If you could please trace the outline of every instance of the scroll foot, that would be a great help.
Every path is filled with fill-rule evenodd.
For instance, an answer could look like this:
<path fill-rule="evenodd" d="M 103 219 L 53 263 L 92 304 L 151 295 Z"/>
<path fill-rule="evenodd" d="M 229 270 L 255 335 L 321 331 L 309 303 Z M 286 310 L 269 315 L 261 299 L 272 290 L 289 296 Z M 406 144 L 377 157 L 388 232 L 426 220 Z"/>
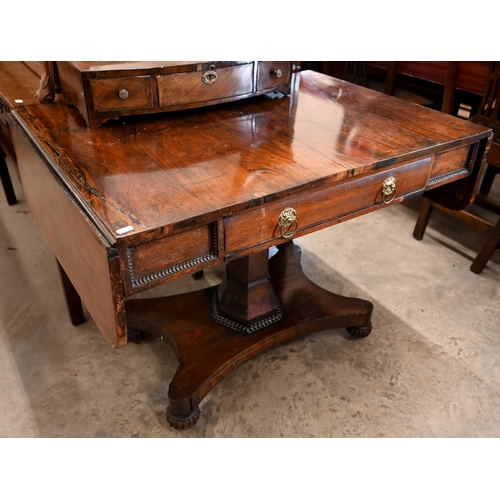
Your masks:
<path fill-rule="evenodd" d="M 180 417 L 172 414 L 170 407 L 168 407 L 166 413 L 167 421 L 174 429 L 179 430 L 186 430 L 192 428 L 196 424 L 199 419 L 200 415 L 200 410 L 198 405 L 191 413 L 185 416 Z"/>
<path fill-rule="evenodd" d="M 372 326 L 371 321 L 368 325 L 364 326 L 360 326 L 348 327 L 346 328 L 351 337 L 356 338 L 358 339 L 367 337 L 370 334 L 372 330 Z"/>
<path fill-rule="evenodd" d="M 135 342 L 133 343 L 139 344 L 144 337 L 146 333 L 140 330 L 133 329 L 129 329 L 127 333 L 128 341 L 131 342 Z"/>

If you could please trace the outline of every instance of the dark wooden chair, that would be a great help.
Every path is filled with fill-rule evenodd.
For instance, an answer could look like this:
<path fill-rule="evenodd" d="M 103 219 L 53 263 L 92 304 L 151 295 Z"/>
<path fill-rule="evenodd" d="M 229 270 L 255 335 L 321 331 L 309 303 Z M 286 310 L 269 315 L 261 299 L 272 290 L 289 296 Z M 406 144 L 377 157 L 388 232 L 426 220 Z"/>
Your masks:
<path fill-rule="evenodd" d="M 490 149 L 487 158 L 487 169 L 474 204 L 500 216 L 500 205 L 488 197 L 489 192 L 496 174 L 500 172 L 500 62 L 492 62 L 490 66 L 488 80 L 479 110 L 470 120 L 493 129 L 494 133 Z M 471 213 L 468 209 L 458 211 L 450 210 L 446 207 L 424 197 L 413 235 L 415 239 L 421 240 L 423 236 L 433 209 L 436 208 L 483 231 L 488 233 L 488 237 L 469 268 L 475 273 L 480 273 L 500 244 L 500 217 L 495 224 L 481 216 Z"/>
<path fill-rule="evenodd" d="M 364 87 L 369 88 L 369 83 L 367 71 L 367 63 L 363 61 L 348 61 L 342 79 L 351 83 L 353 83 Z"/>
<path fill-rule="evenodd" d="M 429 95 L 429 90 L 424 86 L 414 83 L 406 82 L 398 80 L 398 62 L 394 61 L 389 63 L 384 76 L 382 68 L 371 67 L 369 62 L 363 61 L 347 61 L 342 74 L 341 79 L 364 87 L 369 88 L 419 104 L 423 106 L 435 108 L 437 104 L 435 101 L 440 98 L 438 94 Z M 328 63 L 323 65 L 323 72 L 330 74 Z"/>
<path fill-rule="evenodd" d="M 342 79 L 355 84 L 370 88 L 370 83 L 368 67 L 368 63 L 365 61 L 348 61 L 346 64 Z M 397 62 L 390 62 L 387 70 L 385 84 L 383 92 L 390 95 L 394 95 L 396 86 L 397 66 Z"/>

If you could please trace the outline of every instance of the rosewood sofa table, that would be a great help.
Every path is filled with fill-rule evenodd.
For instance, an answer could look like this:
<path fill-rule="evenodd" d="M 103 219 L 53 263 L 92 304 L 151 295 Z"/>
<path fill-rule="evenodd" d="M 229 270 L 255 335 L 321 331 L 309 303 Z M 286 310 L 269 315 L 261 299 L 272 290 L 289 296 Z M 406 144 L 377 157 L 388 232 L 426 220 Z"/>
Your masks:
<path fill-rule="evenodd" d="M 198 421 L 200 402 L 214 386 L 238 365 L 268 348 L 316 331 L 345 326 L 353 337 L 365 337 L 371 332 L 371 302 L 332 294 L 311 282 L 301 270 L 299 248 L 292 239 L 423 193 L 457 209 L 465 208 L 474 196 L 491 135 L 489 129 L 314 72 L 295 73 L 290 96 L 268 95 L 208 108 L 143 117 L 131 117 L 89 129 L 76 109 L 68 106 L 59 95 L 54 103 L 19 107 L 9 113 L 23 189 L 31 211 L 60 264 L 68 300 L 75 305 L 81 299 L 111 348 L 123 347 L 137 330 L 161 336 L 173 347 L 180 365 L 169 386 L 167 420 L 176 429 L 188 429 Z M 226 276 L 220 286 L 174 297 L 133 299 L 136 294 L 185 275 L 194 274 L 226 260 Z M 73 324 L 84 320 L 82 310 L 73 305 Z M 278 246 L 277 254 L 268 260 L 269 247 Z"/>

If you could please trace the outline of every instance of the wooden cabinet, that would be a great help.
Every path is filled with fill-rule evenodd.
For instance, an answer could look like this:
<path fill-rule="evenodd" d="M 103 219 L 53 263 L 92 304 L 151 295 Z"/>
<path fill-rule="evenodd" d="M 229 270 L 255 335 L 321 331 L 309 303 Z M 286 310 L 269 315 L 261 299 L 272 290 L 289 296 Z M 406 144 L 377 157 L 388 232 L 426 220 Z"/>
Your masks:
<path fill-rule="evenodd" d="M 89 127 L 96 127 L 111 119 L 116 119 L 122 116 L 179 110 L 227 102 L 270 92 L 281 92 L 286 94 L 290 93 L 291 63 L 287 61 L 268 62 L 246 61 L 212 62 L 58 62 L 57 67 L 64 98 L 78 109 Z"/>

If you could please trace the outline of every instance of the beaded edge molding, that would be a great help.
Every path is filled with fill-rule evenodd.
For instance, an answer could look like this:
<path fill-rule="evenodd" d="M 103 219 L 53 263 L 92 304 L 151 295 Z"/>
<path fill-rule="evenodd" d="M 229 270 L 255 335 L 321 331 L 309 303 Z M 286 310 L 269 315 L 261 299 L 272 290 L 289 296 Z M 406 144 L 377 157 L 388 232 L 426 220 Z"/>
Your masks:
<path fill-rule="evenodd" d="M 467 169 L 465 168 L 461 169 L 461 170 L 432 179 L 429 181 L 428 186 L 431 186 L 438 183 L 449 180 L 455 177 L 469 173 L 471 172 Z"/>
<path fill-rule="evenodd" d="M 212 305 L 213 319 L 215 322 L 232 330 L 247 335 L 251 334 L 273 324 L 277 323 L 283 319 L 283 315 L 278 296 L 275 293 L 275 299 L 277 307 L 277 311 L 276 314 L 258 321 L 254 323 L 250 326 L 246 326 L 221 315 L 219 309 L 219 305 L 217 292 L 214 292 L 212 299 Z"/>
<path fill-rule="evenodd" d="M 190 260 L 181 264 L 164 269 L 140 278 L 135 278 L 131 261 L 130 249 L 127 249 L 127 255 L 129 263 L 129 272 L 130 270 L 132 288 L 134 289 L 146 284 L 176 273 L 196 266 L 200 264 L 212 261 L 217 260 L 218 256 L 210 254 Z"/>
<path fill-rule="evenodd" d="M 179 264 L 147 275 L 140 278 L 136 278 L 134 273 L 132 249 L 130 247 L 126 249 L 127 254 L 127 258 L 131 284 L 133 289 L 139 288 L 144 285 L 158 280 L 176 273 L 196 266 L 207 262 L 216 261 L 218 258 L 217 239 L 218 233 L 217 228 L 217 224 L 213 222 L 211 230 L 212 238 L 211 245 L 212 249 L 210 254 L 204 255 Z"/>
<path fill-rule="evenodd" d="M 449 180 L 455 177 L 463 175 L 468 173 L 470 174 L 472 170 L 473 165 L 476 158 L 476 154 L 479 144 L 480 143 L 474 143 L 471 147 L 470 152 L 469 150 L 469 155 L 466 166 L 457 171 L 429 180 L 428 187 L 438 183 Z"/>

